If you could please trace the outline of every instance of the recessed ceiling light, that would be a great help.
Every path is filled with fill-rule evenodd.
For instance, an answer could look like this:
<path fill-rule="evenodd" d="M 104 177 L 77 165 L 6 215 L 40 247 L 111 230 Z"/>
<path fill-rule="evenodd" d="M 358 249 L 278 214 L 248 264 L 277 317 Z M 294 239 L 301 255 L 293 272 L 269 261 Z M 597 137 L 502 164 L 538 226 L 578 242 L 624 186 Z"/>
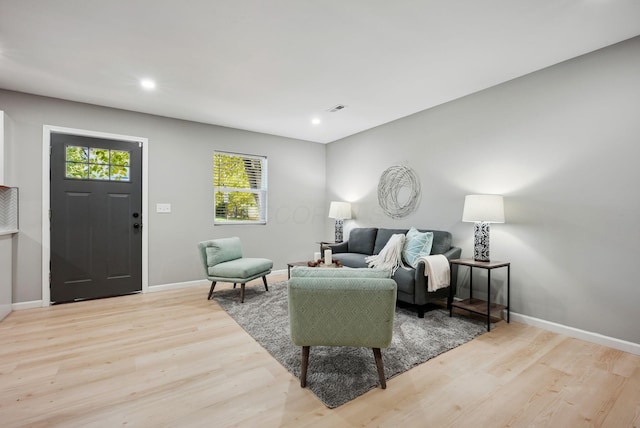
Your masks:
<path fill-rule="evenodd" d="M 315 125 L 319 125 L 321 122 L 322 121 L 318 118 L 313 118 L 311 121 L 312 124 Z"/>
<path fill-rule="evenodd" d="M 140 82 L 141 87 L 147 90 L 152 90 L 156 88 L 156 84 L 153 80 L 149 79 L 142 79 Z"/>

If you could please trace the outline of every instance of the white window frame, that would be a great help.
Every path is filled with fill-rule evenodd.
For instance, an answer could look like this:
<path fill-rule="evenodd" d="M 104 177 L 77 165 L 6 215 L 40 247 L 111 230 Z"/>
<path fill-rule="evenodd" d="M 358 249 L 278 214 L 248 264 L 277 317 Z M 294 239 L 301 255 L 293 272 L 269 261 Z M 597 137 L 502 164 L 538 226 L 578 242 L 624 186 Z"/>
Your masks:
<path fill-rule="evenodd" d="M 266 156 L 222 151 L 214 151 L 213 162 L 213 166 L 214 178 L 216 169 L 215 158 L 216 155 L 224 155 L 242 158 L 252 160 L 258 160 L 261 164 L 261 187 L 256 189 L 250 188 L 240 188 L 224 186 L 216 186 L 215 179 L 213 184 L 214 190 L 214 226 L 235 225 L 248 224 L 257 225 L 267 225 L 267 201 L 268 193 L 267 168 L 268 164 Z M 216 213 L 216 194 L 219 192 L 230 193 L 234 192 L 247 193 L 258 195 L 259 205 L 259 220 L 232 220 L 218 221 Z"/>

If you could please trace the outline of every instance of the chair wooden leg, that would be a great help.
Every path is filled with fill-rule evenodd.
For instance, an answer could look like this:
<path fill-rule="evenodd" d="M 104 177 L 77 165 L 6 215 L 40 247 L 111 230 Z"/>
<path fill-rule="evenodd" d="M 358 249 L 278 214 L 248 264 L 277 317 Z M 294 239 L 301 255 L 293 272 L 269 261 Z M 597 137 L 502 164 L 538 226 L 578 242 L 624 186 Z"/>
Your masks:
<path fill-rule="evenodd" d="M 208 296 L 208 300 L 211 300 L 216 283 L 217 282 L 213 281 L 212 282 Z"/>
<path fill-rule="evenodd" d="M 240 297 L 241 303 L 245 302 L 244 301 L 245 289 L 245 283 L 243 283 L 241 284 Z"/>
<path fill-rule="evenodd" d="M 266 292 L 267 291 L 269 291 L 268 288 L 266 277 L 267 276 L 264 276 L 262 277 Z"/>
<path fill-rule="evenodd" d="M 310 346 L 303 346 L 302 349 L 301 372 L 300 380 L 300 384 L 302 388 L 306 387 L 306 380 L 308 364 L 309 358 Z"/>
<path fill-rule="evenodd" d="M 373 350 L 375 360 L 379 377 L 381 386 L 382 389 L 386 389 L 386 382 L 384 372 L 384 367 L 380 348 L 372 348 Z"/>

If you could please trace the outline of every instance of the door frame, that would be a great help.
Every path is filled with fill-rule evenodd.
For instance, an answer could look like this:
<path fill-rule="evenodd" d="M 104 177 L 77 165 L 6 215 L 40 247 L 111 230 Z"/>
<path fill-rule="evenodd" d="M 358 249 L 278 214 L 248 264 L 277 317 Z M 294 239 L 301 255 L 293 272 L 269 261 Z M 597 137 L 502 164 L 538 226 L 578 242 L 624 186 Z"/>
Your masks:
<path fill-rule="evenodd" d="M 51 254 L 50 225 L 50 161 L 50 142 L 52 133 L 58 133 L 132 142 L 142 143 L 142 267 L 142 293 L 149 292 L 148 278 L 148 138 L 123 135 L 94 131 L 48 125 L 43 125 L 42 185 L 42 307 L 50 307 L 50 260 Z"/>

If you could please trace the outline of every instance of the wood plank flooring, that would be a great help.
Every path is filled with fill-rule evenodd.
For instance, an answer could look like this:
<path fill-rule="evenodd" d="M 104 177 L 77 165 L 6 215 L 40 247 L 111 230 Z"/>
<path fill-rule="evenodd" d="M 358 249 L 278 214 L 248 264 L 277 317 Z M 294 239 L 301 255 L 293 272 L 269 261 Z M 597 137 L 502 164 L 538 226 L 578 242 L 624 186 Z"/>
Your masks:
<path fill-rule="evenodd" d="M 90 301 L 12 312 L 0 325 L 0 427 L 114 427 L 118 426 L 139 427 L 355 427 L 359 426 L 408 427 L 636 427 L 640 425 L 640 357 L 521 324 L 500 322 L 491 332 L 389 380 L 387 390 L 376 389 L 334 410 L 328 409 L 236 324 L 214 301 L 206 301 L 209 285 L 184 289 Z M 268 279 L 270 284 L 287 279 L 276 275 Z M 263 287 L 259 279 L 254 286 Z"/>

